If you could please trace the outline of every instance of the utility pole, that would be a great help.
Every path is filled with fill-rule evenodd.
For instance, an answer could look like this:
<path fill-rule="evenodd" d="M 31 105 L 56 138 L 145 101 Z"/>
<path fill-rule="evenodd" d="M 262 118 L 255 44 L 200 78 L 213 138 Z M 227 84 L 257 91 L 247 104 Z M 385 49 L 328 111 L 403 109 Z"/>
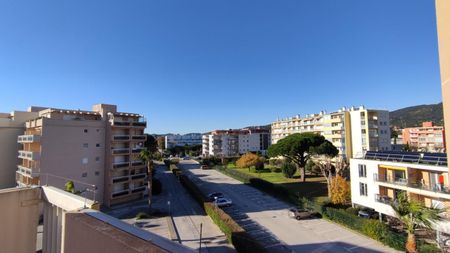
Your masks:
<path fill-rule="evenodd" d="M 199 253 L 201 253 L 202 241 L 202 222 L 200 225 L 200 233 L 199 244 L 200 242 L 199 249 Z"/>

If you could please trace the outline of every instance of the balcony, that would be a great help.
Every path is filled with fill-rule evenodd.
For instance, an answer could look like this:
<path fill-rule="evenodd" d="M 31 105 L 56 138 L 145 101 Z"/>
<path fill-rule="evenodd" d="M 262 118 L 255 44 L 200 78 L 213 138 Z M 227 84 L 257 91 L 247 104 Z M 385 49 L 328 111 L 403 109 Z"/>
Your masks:
<path fill-rule="evenodd" d="M 139 153 L 144 150 L 146 149 L 144 148 L 132 148 L 131 151 L 133 154 Z"/>
<path fill-rule="evenodd" d="M 115 127 L 123 127 L 125 128 L 130 127 L 130 122 L 117 121 L 113 121 L 113 122 L 112 126 Z"/>
<path fill-rule="evenodd" d="M 120 197 L 126 195 L 130 194 L 129 193 L 129 190 L 127 189 L 123 189 L 121 190 L 117 190 L 112 193 L 112 198 L 115 198 Z"/>
<path fill-rule="evenodd" d="M 133 122 L 130 124 L 134 127 L 145 128 L 147 124 L 146 122 Z"/>
<path fill-rule="evenodd" d="M 437 193 L 441 193 L 450 194 L 450 185 L 446 185 L 436 184 L 434 186 L 423 184 L 420 182 L 412 182 L 414 183 L 409 183 L 408 186 L 409 187 L 417 189 L 424 190 Z"/>
<path fill-rule="evenodd" d="M 131 176 L 131 178 L 132 180 L 145 179 L 147 175 L 146 173 L 139 173 L 141 174 L 136 174 Z"/>
<path fill-rule="evenodd" d="M 18 158 L 30 160 L 34 160 L 35 161 L 40 159 L 40 152 L 27 151 L 21 150 L 19 152 Z"/>
<path fill-rule="evenodd" d="M 31 177 L 35 177 L 39 176 L 40 172 L 40 169 L 38 168 L 29 168 L 21 165 L 17 165 L 18 169 L 17 172 L 22 174 L 23 175 Z"/>
<path fill-rule="evenodd" d="M 116 148 L 112 149 L 112 154 L 115 155 L 125 155 L 130 153 L 130 149 L 128 148 Z"/>
<path fill-rule="evenodd" d="M 391 205 L 395 202 L 394 201 L 391 197 L 385 195 L 375 194 L 375 201 L 381 203 L 389 205 Z"/>
<path fill-rule="evenodd" d="M 132 161 L 131 164 L 132 167 L 140 167 L 145 166 L 144 162 L 142 161 Z"/>
<path fill-rule="evenodd" d="M 141 141 L 145 141 L 146 139 L 146 135 L 134 135 L 130 138 L 133 140 Z"/>
<path fill-rule="evenodd" d="M 40 142 L 40 140 L 41 136 L 39 135 L 22 135 L 18 136 L 18 143 L 29 143 Z"/>
<path fill-rule="evenodd" d="M 124 176 L 121 176 L 113 177 L 112 181 L 114 182 L 112 183 L 120 183 L 128 181 L 129 177 L 128 175 Z"/>
<path fill-rule="evenodd" d="M 136 193 L 145 191 L 146 188 L 148 188 L 144 185 L 145 186 L 140 186 L 135 188 L 131 190 L 132 193 Z"/>
<path fill-rule="evenodd" d="M 114 169 L 127 168 L 131 165 L 130 164 L 129 162 L 113 162 L 113 167 Z"/>
<path fill-rule="evenodd" d="M 113 138 L 114 141 L 128 141 L 130 140 L 130 136 L 128 135 L 114 135 Z"/>
<path fill-rule="evenodd" d="M 374 180 L 377 182 L 379 182 L 391 184 L 403 186 L 407 186 L 408 184 L 407 178 L 397 177 L 394 178 L 381 175 L 378 175 L 376 172 L 374 175 Z"/>

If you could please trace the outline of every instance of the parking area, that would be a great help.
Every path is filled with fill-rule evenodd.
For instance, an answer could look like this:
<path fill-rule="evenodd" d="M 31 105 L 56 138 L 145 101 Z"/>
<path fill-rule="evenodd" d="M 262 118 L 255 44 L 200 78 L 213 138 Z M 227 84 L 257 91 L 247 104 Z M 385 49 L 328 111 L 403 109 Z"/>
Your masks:
<path fill-rule="evenodd" d="M 201 170 L 196 162 L 182 161 L 180 166 L 196 183 L 200 188 L 207 192 L 222 192 L 234 202 L 233 206 L 223 209 L 228 213 L 242 226 L 250 229 L 250 233 L 257 237 L 261 234 L 262 241 L 267 242 L 268 247 L 273 246 L 286 251 L 285 247 L 294 252 L 359 252 L 366 252 L 370 253 L 383 252 L 398 252 L 376 241 L 334 223 L 321 219 L 310 219 L 297 221 L 288 216 L 288 210 L 291 206 L 268 195 L 252 187 L 246 185 L 215 170 Z"/>

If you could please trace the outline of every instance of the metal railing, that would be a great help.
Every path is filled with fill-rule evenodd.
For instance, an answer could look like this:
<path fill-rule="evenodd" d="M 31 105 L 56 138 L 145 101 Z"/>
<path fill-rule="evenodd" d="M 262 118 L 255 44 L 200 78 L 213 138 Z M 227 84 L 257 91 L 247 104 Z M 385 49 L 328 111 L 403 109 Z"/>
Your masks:
<path fill-rule="evenodd" d="M 424 190 L 432 192 L 450 194 L 450 185 L 439 184 L 437 183 L 433 185 L 428 185 L 423 183 L 419 181 L 411 182 L 404 178 L 399 177 L 395 178 L 384 176 L 378 175 L 376 172 L 374 175 L 374 180 L 378 182 L 388 183 L 390 184 L 408 187 L 418 189 Z"/>
<path fill-rule="evenodd" d="M 400 177 L 389 177 L 385 175 L 379 175 L 376 173 L 374 173 L 374 180 L 378 182 L 383 182 L 398 185 L 407 186 L 408 184 L 408 182 L 406 178 Z"/>
<path fill-rule="evenodd" d="M 115 148 L 112 150 L 112 154 L 128 154 L 130 153 L 130 149 L 128 148 Z"/>
<path fill-rule="evenodd" d="M 375 194 L 375 201 L 381 203 L 391 205 L 395 202 L 394 201 L 391 197 L 384 195 L 379 194 Z"/>
<path fill-rule="evenodd" d="M 96 197 L 97 191 L 98 189 L 96 185 L 87 183 L 69 178 L 48 173 L 41 173 L 39 182 L 41 186 L 43 185 L 50 186 L 54 186 L 61 189 L 65 189 L 65 184 L 70 181 L 73 182 L 74 186 L 74 194 L 79 195 L 87 199 L 93 200 L 94 202 L 96 201 Z"/>
<path fill-rule="evenodd" d="M 128 135 L 114 135 L 113 138 L 113 140 L 124 141 L 126 141 L 130 140 L 130 136 Z"/>

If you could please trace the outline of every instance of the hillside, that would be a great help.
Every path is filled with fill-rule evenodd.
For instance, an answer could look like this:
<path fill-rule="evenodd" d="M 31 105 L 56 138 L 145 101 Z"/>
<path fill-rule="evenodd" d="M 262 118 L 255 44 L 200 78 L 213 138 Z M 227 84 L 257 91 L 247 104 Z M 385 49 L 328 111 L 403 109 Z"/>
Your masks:
<path fill-rule="evenodd" d="M 391 126 L 401 128 L 419 126 L 421 126 L 422 122 L 427 121 L 433 121 L 437 125 L 443 125 L 443 110 L 442 103 L 437 103 L 439 104 L 423 105 L 413 106 L 400 109 L 390 112 L 390 120 Z"/>

